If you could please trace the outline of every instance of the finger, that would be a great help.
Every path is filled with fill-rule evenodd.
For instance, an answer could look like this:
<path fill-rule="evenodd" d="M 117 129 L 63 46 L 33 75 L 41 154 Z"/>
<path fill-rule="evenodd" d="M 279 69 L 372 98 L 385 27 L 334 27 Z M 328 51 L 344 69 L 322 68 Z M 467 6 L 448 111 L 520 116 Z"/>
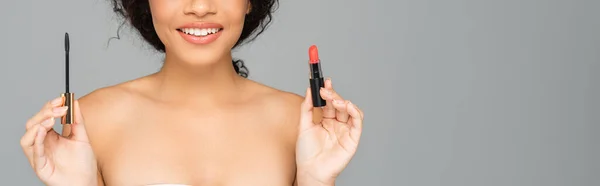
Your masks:
<path fill-rule="evenodd" d="M 22 136 L 21 142 L 21 146 L 25 148 L 26 147 L 30 147 L 33 145 L 36 133 L 39 127 L 48 128 L 52 128 L 52 127 L 54 124 L 54 120 L 53 118 L 49 118 L 39 124 L 35 125 L 34 125 L 28 129 L 23 137 Z"/>
<path fill-rule="evenodd" d="M 324 84 L 324 88 L 327 89 L 333 89 L 332 84 L 331 78 L 329 77 L 328 76 L 325 80 Z"/>
<path fill-rule="evenodd" d="M 302 103 L 301 108 L 303 109 L 301 110 L 304 114 L 304 112 L 308 112 L 312 111 L 313 108 L 312 103 L 312 96 L 310 90 L 310 88 L 307 88 L 305 94 L 305 98 Z"/>
<path fill-rule="evenodd" d="M 47 131 L 42 127 L 40 127 L 36 130 L 37 134 L 35 138 L 33 152 L 34 150 L 33 160 L 34 166 L 37 171 L 41 170 L 44 168 L 48 161 L 46 154 L 45 155 L 44 142 L 46 137 Z"/>
<path fill-rule="evenodd" d="M 330 106 L 335 110 L 332 103 L 333 100 L 344 100 L 332 87 L 331 82 L 332 81 L 328 79 L 325 83 L 325 87 L 323 88 L 321 92 L 321 96 L 327 101 L 329 107 Z"/>
<path fill-rule="evenodd" d="M 336 114 L 336 120 L 337 120 L 343 123 L 347 123 L 349 118 L 349 115 L 347 111 L 348 109 L 347 107 L 349 102 L 344 100 L 334 100 L 333 103 L 334 108 L 335 106 Z"/>
<path fill-rule="evenodd" d="M 40 125 L 34 125 L 24 134 L 20 141 L 20 145 L 21 145 L 24 152 L 31 166 L 33 167 L 33 149 L 32 149 L 38 130 L 40 127 Z"/>
<path fill-rule="evenodd" d="M 79 141 L 89 142 L 89 140 L 85 127 L 84 120 L 80 107 L 78 100 L 74 100 L 74 114 L 75 118 L 74 119 L 74 123 L 70 125 L 70 133 L 69 137 L 72 139 Z"/>
<path fill-rule="evenodd" d="M 30 123 L 35 119 L 30 120 L 27 125 L 40 125 L 48 131 L 53 128 L 53 127 L 55 123 L 55 118 L 58 117 L 65 115 L 67 111 L 68 107 L 69 106 L 60 106 L 62 107 L 57 107 L 46 109 L 47 110 L 51 110 L 44 113 L 42 114 L 46 115 L 44 121 L 36 123 Z"/>
<path fill-rule="evenodd" d="M 329 92 L 330 90 L 329 97 L 330 97 L 329 99 L 333 100 L 337 99 L 342 100 L 344 99 L 333 89 L 332 82 L 330 78 L 328 78 L 325 82 L 325 86 L 324 88 L 328 90 Z"/>
<path fill-rule="evenodd" d="M 62 129 L 61 134 L 62 136 L 67 138 L 71 138 L 72 134 L 71 136 L 72 132 L 71 127 L 72 123 L 71 125 L 62 125 Z"/>
<path fill-rule="evenodd" d="M 321 88 L 320 93 L 321 97 L 326 101 L 326 105 L 323 107 L 322 108 L 323 112 L 323 116 L 324 118 L 333 119 L 335 118 L 335 109 L 332 102 L 331 95 L 331 91 L 327 90 L 329 89 Z"/>
<path fill-rule="evenodd" d="M 310 88 L 307 88 L 305 95 L 306 95 L 304 100 L 301 105 L 300 125 L 300 131 L 304 131 L 303 130 L 311 127 L 313 122 L 312 123 L 313 113 L 312 96 L 310 90 Z"/>
<path fill-rule="evenodd" d="M 40 111 L 35 115 L 26 123 L 26 127 L 27 129 L 34 125 L 36 125 L 42 122 L 46 119 L 55 115 L 52 111 L 53 108 L 58 107 L 62 105 L 63 99 L 62 97 L 58 97 L 51 101 L 50 101 L 44 105 Z"/>
<path fill-rule="evenodd" d="M 350 118 L 352 125 L 350 130 L 351 137 L 357 141 L 360 137 L 362 131 L 363 123 L 363 116 L 362 111 L 359 110 L 357 106 L 350 102 L 349 102 L 347 107 L 347 111 L 350 117 Z"/>
<path fill-rule="evenodd" d="M 323 107 L 323 116 L 324 118 L 333 119 L 336 117 L 336 110 L 333 105 L 333 100 L 335 99 L 333 95 L 335 91 L 333 90 L 331 78 L 327 78 L 324 83 L 324 88 L 321 89 L 320 93 L 324 100 L 326 100 L 326 106 Z"/>
<path fill-rule="evenodd" d="M 30 129 L 26 131 L 26 132 L 22 137 L 20 141 L 20 144 L 23 149 L 31 147 L 34 143 L 35 137 L 37 133 L 37 131 L 40 126 L 41 125 L 35 125 L 31 127 L 30 128 Z"/>
<path fill-rule="evenodd" d="M 55 118 L 53 117 L 51 117 L 49 118 L 40 124 L 40 126 L 46 130 L 47 131 L 48 131 L 52 130 L 56 122 L 55 123 Z"/>
<path fill-rule="evenodd" d="M 27 156 L 30 163 L 32 167 L 34 166 L 33 161 L 33 154 L 32 149 L 36 139 L 38 130 L 42 129 L 43 130 L 47 131 L 51 129 L 55 122 L 54 123 L 54 118 L 50 118 L 39 124 L 35 125 L 31 127 L 30 128 L 21 139 L 21 147 L 22 145 L 24 151 Z"/>
<path fill-rule="evenodd" d="M 360 114 L 361 119 L 365 120 L 364 119 L 364 112 L 362 110 L 358 109 L 358 110 Z M 354 105 L 354 106 L 358 108 L 358 106 Z"/>

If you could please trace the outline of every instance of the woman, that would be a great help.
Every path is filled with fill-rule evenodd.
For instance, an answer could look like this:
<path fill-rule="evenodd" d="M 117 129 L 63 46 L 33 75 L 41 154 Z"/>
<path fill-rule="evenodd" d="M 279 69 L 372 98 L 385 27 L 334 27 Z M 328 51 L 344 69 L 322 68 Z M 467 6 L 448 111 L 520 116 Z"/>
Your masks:
<path fill-rule="evenodd" d="M 245 78 L 245 72 L 232 59 L 231 50 L 242 42 L 252 40 L 250 36 L 260 34 L 269 22 L 276 0 L 178 0 L 174 1 L 158 0 L 141 1 L 131 0 L 114 0 L 115 10 L 127 19 L 151 45 L 161 52 L 165 52 L 165 63 L 159 72 L 119 84 L 99 89 L 75 101 L 75 124 L 65 126 L 62 135 L 52 130 L 55 118 L 65 115 L 65 108 L 60 106 L 63 100 L 59 97 L 47 103 L 40 112 L 32 117 L 26 124 L 27 131 L 20 142 L 37 176 L 47 185 L 148 185 L 167 184 L 198 185 L 298 185 L 302 186 L 325 185 L 334 185 L 336 178 L 348 163 L 356 151 L 361 133 L 363 114 L 355 105 L 343 99 L 332 89 L 331 80 L 327 80 L 321 95 L 328 103 L 326 107 L 316 109 L 312 107 L 308 87 L 305 97 L 274 89 Z"/>

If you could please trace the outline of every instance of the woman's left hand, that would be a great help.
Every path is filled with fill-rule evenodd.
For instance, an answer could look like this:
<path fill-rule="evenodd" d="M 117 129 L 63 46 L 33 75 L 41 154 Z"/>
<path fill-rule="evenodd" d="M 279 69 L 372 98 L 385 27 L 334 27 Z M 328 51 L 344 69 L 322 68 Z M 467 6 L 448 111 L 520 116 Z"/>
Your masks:
<path fill-rule="evenodd" d="M 312 185 L 333 185 L 337 177 L 347 165 L 354 155 L 357 149 L 362 130 L 363 118 L 363 113 L 358 107 L 347 100 L 345 100 L 333 90 L 331 80 L 327 79 L 325 82 L 325 87 L 321 89 L 320 93 L 322 98 L 326 101 L 326 105 L 322 109 L 322 115 L 315 119 L 319 122 L 314 121 L 313 115 L 318 108 L 313 108 L 310 89 L 307 89 L 305 100 L 302 104 L 299 128 L 299 132 L 296 149 L 297 179 L 300 186 L 304 185 L 302 182 Z"/>

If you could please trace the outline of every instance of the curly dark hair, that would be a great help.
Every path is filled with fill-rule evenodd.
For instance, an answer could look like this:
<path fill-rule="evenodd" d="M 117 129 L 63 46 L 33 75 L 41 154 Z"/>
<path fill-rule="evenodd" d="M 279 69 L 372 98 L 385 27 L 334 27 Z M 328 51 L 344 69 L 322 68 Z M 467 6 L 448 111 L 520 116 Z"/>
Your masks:
<path fill-rule="evenodd" d="M 154 48 L 160 52 L 165 52 L 165 47 L 155 32 L 148 0 L 110 0 L 113 6 L 113 11 L 116 13 L 137 30 L 140 35 Z M 278 4 L 278 0 L 249 0 L 252 7 L 250 12 L 246 15 L 243 29 L 239 39 L 236 43 L 233 48 L 237 47 L 244 43 L 250 42 L 257 38 L 268 27 L 272 20 L 272 15 Z M 245 78 L 247 78 L 249 72 L 243 61 L 240 59 L 234 59 L 232 62 L 235 69 L 236 73 Z M 119 38 L 118 31 L 117 32 L 117 38 Z"/>

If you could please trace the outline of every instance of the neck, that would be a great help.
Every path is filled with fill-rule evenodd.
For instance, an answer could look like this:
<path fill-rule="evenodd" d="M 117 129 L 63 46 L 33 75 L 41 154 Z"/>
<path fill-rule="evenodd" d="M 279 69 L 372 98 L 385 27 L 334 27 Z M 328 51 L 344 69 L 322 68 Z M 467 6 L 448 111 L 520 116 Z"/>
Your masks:
<path fill-rule="evenodd" d="M 230 100 L 239 90 L 242 77 L 237 74 L 232 64 L 232 60 L 231 56 L 225 57 L 218 61 L 206 65 L 202 64 L 194 64 L 194 62 L 183 61 L 167 53 L 164 64 L 160 71 L 154 75 L 157 81 L 157 95 L 159 99 L 167 102 L 198 103 L 207 104 Z"/>

